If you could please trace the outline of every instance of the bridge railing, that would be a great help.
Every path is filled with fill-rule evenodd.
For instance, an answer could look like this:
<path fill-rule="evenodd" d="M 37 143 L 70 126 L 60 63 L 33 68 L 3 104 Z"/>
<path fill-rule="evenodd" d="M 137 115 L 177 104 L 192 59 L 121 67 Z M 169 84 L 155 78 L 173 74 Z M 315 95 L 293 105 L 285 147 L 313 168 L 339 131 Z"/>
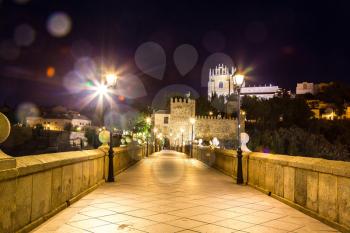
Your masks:
<path fill-rule="evenodd" d="M 254 187 L 263 192 L 297 209 L 334 227 L 344 232 L 350 232 L 350 162 L 334 161 L 316 158 L 311 158 L 296 156 L 269 154 L 252 152 L 243 154 L 243 167 L 244 183 Z M 217 169 L 230 176 L 235 180 L 237 175 L 236 152 L 232 150 L 212 149 L 205 147 L 194 146 L 193 151 L 193 157 Z"/>
<path fill-rule="evenodd" d="M 68 206 L 88 193 L 93 190 L 106 180 L 108 172 L 108 157 L 105 148 L 100 149 L 36 155 L 31 156 L 13 157 L 6 155 L 0 150 L 0 233 L 23 232 L 27 232 L 40 224 L 47 219 Z M 134 147 L 114 148 L 114 173 L 115 175 L 132 165 L 145 156 L 145 151 L 144 147 L 136 146 Z"/>

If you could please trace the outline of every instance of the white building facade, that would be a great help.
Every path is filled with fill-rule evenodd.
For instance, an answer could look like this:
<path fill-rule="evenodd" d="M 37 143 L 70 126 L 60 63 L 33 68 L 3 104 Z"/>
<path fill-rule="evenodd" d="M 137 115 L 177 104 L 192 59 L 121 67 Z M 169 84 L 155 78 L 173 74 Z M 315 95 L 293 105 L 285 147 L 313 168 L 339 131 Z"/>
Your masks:
<path fill-rule="evenodd" d="M 233 76 L 236 71 L 234 67 L 229 68 L 222 64 L 220 64 L 214 68 L 209 70 L 208 94 L 208 99 L 211 99 L 214 94 L 221 96 L 228 96 L 234 92 L 234 81 Z M 257 96 L 255 97 L 267 99 L 272 98 L 281 90 L 278 86 L 269 85 L 259 86 L 248 86 L 244 83 L 241 90 L 242 95 Z"/>
<path fill-rule="evenodd" d="M 296 92 L 297 95 L 310 94 L 315 95 L 317 91 L 316 89 L 317 89 L 315 84 L 313 83 L 305 82 L 301 82 L 303 83 L 297 83 Z"/>
<path fill-rule="evenodd" d="M 49 113 L 45 113 L 41 116 L 27 116 L 26 119 L 26 125 L 29 127 L 34 127 L 39 124 L 43 126 L 46 130 L 60 131 L 64 130 L 67 124 L 71 124 L 73 128 L 78 129 L 76 130 L 81 130 L 88 126 L 91 126 L 91 120 L 89 119 L 85 116 L 75 111 L 70 111 L 66 110 L 64 111 L 60 109 L 60 111 L 57 111 L 58 107 L 52 109 Z"/>

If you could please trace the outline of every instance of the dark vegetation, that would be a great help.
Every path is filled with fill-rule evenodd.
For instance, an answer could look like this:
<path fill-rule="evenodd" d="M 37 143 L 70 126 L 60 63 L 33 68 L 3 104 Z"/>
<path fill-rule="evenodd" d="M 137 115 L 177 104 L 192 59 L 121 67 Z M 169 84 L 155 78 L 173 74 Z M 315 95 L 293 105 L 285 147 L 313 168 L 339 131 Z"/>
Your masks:
<path fill-rule="evenodd" d="M 338 113 L 344 113 L 344 103 L 350 102 L 350 89 L 342 85 L 334 84 L 316 96 L 303 96 L 295 98 L 290 98 L 285 96 L 268 100 L 260 100 L 256 98 L 246 97 L 243 98 L 242 109 L 247 113 L 246 130 L 251 139 L 248 145 L 253 151 L 258 151 L 292 155 L 296 155 L 312 157 L 317 157 L 335 160 L 341 160 L 350 161 L 350 120 L 336 120 L 332 121 L 312 118 L 313 114 L 306 103 L 306 99 L 317 98 L 322 100 L 339 106 Z"/>

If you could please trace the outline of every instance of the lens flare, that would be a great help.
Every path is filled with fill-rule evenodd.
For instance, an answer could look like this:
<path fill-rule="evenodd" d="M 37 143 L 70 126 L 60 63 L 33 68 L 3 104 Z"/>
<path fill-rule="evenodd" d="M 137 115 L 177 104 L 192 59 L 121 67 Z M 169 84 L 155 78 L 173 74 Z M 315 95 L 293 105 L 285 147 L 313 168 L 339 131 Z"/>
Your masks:
<path fill-rule="evenodd" d="M 166 55 L 164 49 L 158 44 L 154 42 L 148 42 L 144 43 L 138 47 L 135 53 L 135 62 L 138 68 L 144 73 L 150 76 L 151 77 L 161 80 L 163 79 L 166 65 Z"/>
<path fill-rule="evenodd" d="M 24 24 L 17 26 L 15 29 L 14 36 L 14 40 L 17 46 L 28 46 L 32 44 L 34 42 L 36 34 L 35 31 L 30 25 L 26 24 Z"/>
<path fill-rule="evenodd" d="M 25 125 L 27 117 L 38 117 L 40 114 L 40 112 L 36 105 L 32 103 L 27 102 L 19 105 L 16 112 L 16 116 L 19 122 L 20 122 Z"/>
<path fill-rule="evenodd" d="M 193 69 L 196 64 L 198 60 L 198 53 L 196 49 L 191 45 L 187 44 L 183 44 L 176 48 L 174 52 L 173 59 L 174 57 L 174 62 L 181 75 L 183 76 L 185 75 Z"/>
<path fill-rule="evenodd" d="M 20 55 L 20 48 L 16 46 L 17 45 L 10 40 L 5 40 L 0 43 L 0 57 L 5 60 L 13 60 L 17 59 Z"/>
<path fill-rule="evenodd" d="M 108 88 L 107 86 L 103 84 L 99 84 L 98 86 L 97 84 L 96 90 L 99 96 L 100 95 L 106 95 L 108 92 Z"/>
<path fill-rule="evenodd" d="M 67 35 L 68 35 L 71 30 L 72 26 L 72 23 L 70 18 L 66 13 L 62 12 L 56 12 L 50 16 L 47 22 L 47 29 L 50 34 L 55 37 L 63 37 Z"/>
<path fill-rule="evenodd" d="M 50 78 L 54 77 L 55 73 L 55 68 L 51 66 L 49 66 L 46 71 L 46 74 L 48 78 Z"/>

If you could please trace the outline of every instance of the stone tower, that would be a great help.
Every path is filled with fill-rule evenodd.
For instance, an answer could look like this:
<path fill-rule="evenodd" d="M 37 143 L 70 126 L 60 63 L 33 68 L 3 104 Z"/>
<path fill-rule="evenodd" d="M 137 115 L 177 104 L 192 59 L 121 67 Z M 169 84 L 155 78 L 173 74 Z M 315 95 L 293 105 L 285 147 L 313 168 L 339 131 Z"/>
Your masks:
<path fill-rule="evenodd" d="M 232 76 L 235 72 L 237 70 L 233 67 L 229 68 L 223 64 L 220 64 L 213 69 L 209 69 L 209 73 L 208 92 L 208 97 L 210 100 L 212 96 L 215 92 L 219 97 L 220 95 L 227 96 L 234 92 L 233 87 L 234 82 Z"/>
<path fill-rule="evenodd" d="M 170 128 L 170 132 L 175 135 L 181 136 L 181 129 L 185 130 L 184 131 L 183 134 L 184 142 L 186 142 L 191 139 L 191 126 L 190 121 L 189 121 L 191 117 L 195 117 L 195 100 L 188 98 L 177 98 L 175 97 L 170 100 L 170 111 L 171 115 L 170 119 L 171 123 Z"/>

